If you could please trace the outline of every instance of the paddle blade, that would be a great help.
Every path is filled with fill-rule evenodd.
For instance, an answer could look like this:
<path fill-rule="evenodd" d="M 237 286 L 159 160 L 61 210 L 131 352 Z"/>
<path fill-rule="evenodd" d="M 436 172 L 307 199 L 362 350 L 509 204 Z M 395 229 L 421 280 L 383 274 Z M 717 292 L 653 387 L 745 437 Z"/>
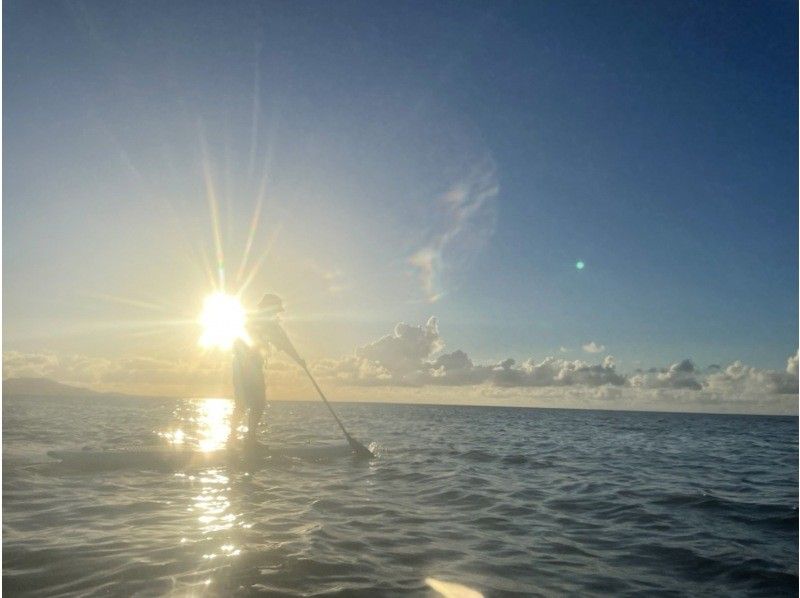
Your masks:
<path fill-rule="evenodd" d="M 366 458 L 370 458 L 374 457 L 373 453 L 366 447 L 357 440 L 348 434 L 346 434 L 347 440 L 354 454 L 359 457 Z"/>

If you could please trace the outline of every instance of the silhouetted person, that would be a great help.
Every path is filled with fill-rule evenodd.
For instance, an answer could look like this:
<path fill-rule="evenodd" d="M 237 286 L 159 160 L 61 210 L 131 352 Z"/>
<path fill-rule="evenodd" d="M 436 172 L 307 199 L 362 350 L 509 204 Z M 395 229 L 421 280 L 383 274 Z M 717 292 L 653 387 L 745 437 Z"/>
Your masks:
<path fill-rule="evenodd" d="M 252 347 L 239 338 L 233 344 L 233 380 L 235 404 L 234 412 L 231 418 L 231 438 L 235 438 L 235 431 L 246 412 L 248 416 L 248 428 L 247 443 L 252 446 L 256 444 L 256 431 L 266 404 L 265 363 L 264 355 L 269 345 L 285 352 L 305 369 L 305 362 L 298 355 L 279 323 L 277 316 L 283 310 L 282 301 L 276 294 L 265 294 L 258 306 L 258 311 L 250 327 L 254 341 Z"/>
<path fill-rule="evenodd" d="M 283 311 L 282 300 L 276 295 L 269 293 L 264 295 L 258 306 L 258 313 L 251 327 L 255 342 L 266 349 L 267 343 L 287 354 L 298 363 L 301 367 L 305 368 L 305 361 L 298 355 L 281 326 L 278 319 L 278 314 Z"/>
<path fill-rule="evenodd" d="M 231 439 L 235 438 L 235 433 L 241 419 L 247 412 L 248 422 L 247 444 L 253 446 L 256 442 L 256 431 L 265 406 L 264 360 L 258 348 L 248 346 L 241 338 L 234 341 L 232 371 L 235 405 L 233 414 L 231 418 Z"/>

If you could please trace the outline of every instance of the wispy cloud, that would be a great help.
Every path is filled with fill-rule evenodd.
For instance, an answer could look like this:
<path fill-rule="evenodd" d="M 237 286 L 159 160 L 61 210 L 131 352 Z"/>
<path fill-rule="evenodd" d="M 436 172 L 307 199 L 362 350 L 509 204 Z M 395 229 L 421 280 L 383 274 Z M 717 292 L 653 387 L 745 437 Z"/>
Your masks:
<path fill-rule="evenodd" d="M 439 198 L 430 213 L 430 232 L 426 241 L 409 259 L 409 263 L 417 269 L 422 289 L 428 301 L 435 302 L 446 293 L 446 284 L 453 273 L 464 267 L 473 255 L 481 249 L 492 235 L 495 227 L 495 203 L 499 193 L 499 186 L 496 176 L 496 167 L 491 159 L 487 158 L 478 164 L 474 165 L 468 175 L 454 184 Z"/>

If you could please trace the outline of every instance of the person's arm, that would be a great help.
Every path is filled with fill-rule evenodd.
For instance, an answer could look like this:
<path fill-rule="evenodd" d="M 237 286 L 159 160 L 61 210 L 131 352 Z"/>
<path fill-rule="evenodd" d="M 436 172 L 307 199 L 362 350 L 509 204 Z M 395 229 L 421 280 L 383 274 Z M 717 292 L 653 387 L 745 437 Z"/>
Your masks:
<path fill-rule="evenodd" d="M 276 322 L 270 322 L 265 329 L 269 342 L 278 349 L 283 351 L 298 363 L 302 368 L 306 367 L 305 361 L 300 357 L 282 327 Z"/>

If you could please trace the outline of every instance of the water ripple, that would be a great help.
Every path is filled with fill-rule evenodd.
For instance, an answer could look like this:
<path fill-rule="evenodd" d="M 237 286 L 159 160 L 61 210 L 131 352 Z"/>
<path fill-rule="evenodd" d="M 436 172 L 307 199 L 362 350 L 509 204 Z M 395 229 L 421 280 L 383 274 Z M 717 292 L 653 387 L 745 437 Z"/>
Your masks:
<path fill-rule="evenodd" d="M 383 405 L 340 405 L 341 414 L 361 440 L 372 441 L 377 458 L 367 464 L 344 458 L 324 462 L 282 457 L 259 464 L 167 471 L 132 470 L 78 473 L 47 463 L 46 451 L 57 448 L 115 448 L 175 444 L 212 447 L 223 441 L 227 403 L 122 400 L 100 405 L 89 399 L 5 399 L 3 419 L 3 589 L 14 595 L 254 595 L 319 596 L 431 595 L 431 583 L 458 583 L 489 596 L 614 595 L 798 595 L 797 420 L 779 418 Z M 339 441 L 336 427 L 318 404 L 275 403 L 261 436 L 277 446 Z"/>

